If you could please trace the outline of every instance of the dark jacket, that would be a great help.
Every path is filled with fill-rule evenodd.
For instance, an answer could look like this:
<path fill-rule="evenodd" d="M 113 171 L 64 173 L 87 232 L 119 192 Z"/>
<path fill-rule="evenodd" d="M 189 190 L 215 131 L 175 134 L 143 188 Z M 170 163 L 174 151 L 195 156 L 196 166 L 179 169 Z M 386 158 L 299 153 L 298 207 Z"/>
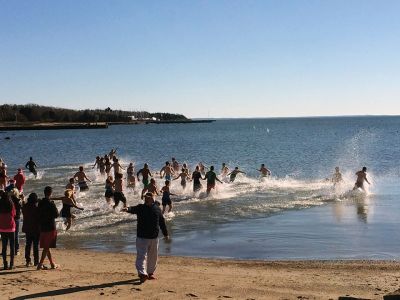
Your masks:
<path fill-rule="evenodd" d="M 152 239 L 157 238 L 159 233 L 160 227 L 164 236 L 168 236 L 168 232 L 166 227 L 165 220 L 159 207 L 155 202 L 151 207 L 145 204 L 141 204 L 131 207 L 129 207 L 127 211 L 132 214 L 137 214 L 137 237 L 141 238 Z"/>
<path fill-rule="evenodd" d="M 15 209 L 15 215 L 14 219 L 17 220 L 19 220 L 21 215 L 21 202 L 20 198 L 19 198 L 15 196 L 11 196 L 11 201 L 12 199 Z"/>
<path fill-rule="evenodd" d="M 34 203 L 27 203 L 22 206 L 23 220 L 22 232 L 26 233 L 35 234 L 39 234 L 40 232 L 39 219 L 39 211 L 38 206 Z"/>
<path fill-rule="evenodd" d="M 39 202 L 38 206 L 39 218 L 40 232 L 50 232 L 54 230 L 56 230 L 56 225 L 55 220 L 59 215 L 57 208 L 54 203 L 54 202 L 49 200 L 49 199 L 44 198 Z"/>

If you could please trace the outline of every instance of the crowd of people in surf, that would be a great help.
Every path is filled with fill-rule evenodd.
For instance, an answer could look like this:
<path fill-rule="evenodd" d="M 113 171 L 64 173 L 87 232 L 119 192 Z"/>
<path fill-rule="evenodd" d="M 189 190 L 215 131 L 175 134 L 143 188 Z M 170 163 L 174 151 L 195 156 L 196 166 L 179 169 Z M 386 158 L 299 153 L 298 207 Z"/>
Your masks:
<path fill-rule="evenodd" d="M 89 189 L 88 182 L 92 181 L 87 177 L 83 165 L 69 180 L 62 196 L 54 197 L 50 186 L 44 187 L 44 198 L 40 200 L 36 193 L 32 193 L 26 198 L 23 192 L 26 177 L 22 168 L 18 168 L 15 176 L 11 177 L 7 176 L 7 165 L 0 157 L 0 231 L 2 243 L 2 253 L 4 269 L 12 269 L 14 265 L 14 255 L 19 255 L 19 236 L 21 220 L 21 212 L 23 217 L 22 230 L 25 234 L 25 252 L 26 266 L 34 265 L 39 270 L 47 268 L 42 264 L 47 256 L 49 260 L 51 269 L 58 267 L 53 261 L 50 249 L 55 247 L 57 235 L 55 219 L 61 216 L 65 221 L 65 231 L 70 228 L 75 217 L 71 212 L 72 208 L 83 210 L 76 202 L 76 184 L 81 192 Z M 186 163 L 181 164 L 174 158 L 166 162 L 159 172 L 152 174 L 147 163 L 135 173 L 134 163 L 130 163 L 125 169 L 121 164 L 116 154 L 116 149 L 112 149 L 109 153 L 101 157 L 97 155 L 93 168 L 97 168 L 98 172 L 105 177 L 105 199 L 115 210 L 121 201 L 123 205 L 122 211 L 133 213 L 132 209 L 127 207 L 127 200 L 124 194 L 124 186 L 134 188 L 140 180 L 143 185 L 140 198 L 146 201 L 149 197 L 154 200 L 156 196 L 161 196 L 161 202 L 154 201 L 155 205 L 162 206 L 162 214 L 166 213 L 166 207 L 170 213 L 173 207 L 171 198 L 174 194 L 170 190 L 171 181 L 180 180 L 181 187 L 185 189 L 189 181 L 193 183 L 193 192 L 197 193 L 203 189 L 202 180 L 206 180 L 206 192 L 208 196 L 216 186 L 216 182 L 223 183 L 220 178 L 228 178 L 227 182 L 231 183 L 235 181 L 238 174 L 247 174 L 236 166 L 232 171 L 224 162 L 222 165 L 220 175 L 215 172 L 214 166 L 206 167 L 201 161 L 192 172 Z M 364 189 L 364 182 L 370 183 L 366 176 L 366 166 L 356 173 L 357 178 L 354 189 Z M 343 181 L 342 174 L 337 166 L 334 175 L 327 179 L 337 185 Z M 25 167 L 37 178 L 37 165 L 31 156 Z M 271 176 L 271 172 L 263 163 L 258 170 L 261 177 Z M 154 178 L 156 175 L 165 180 L 163 188 L 159 189 Z M 54 201 L 62 201 L 62 207 L 59 213 Z M 7 248 L 10 244 L 10 263 L 7 262 Z M 39 242 L 43 252 L 39 261 Z M 32 246 L 34 259 L 33 264 L 30 255 Z M 124 180 L 123 171 L 126 171 L 126 185 Z"/>

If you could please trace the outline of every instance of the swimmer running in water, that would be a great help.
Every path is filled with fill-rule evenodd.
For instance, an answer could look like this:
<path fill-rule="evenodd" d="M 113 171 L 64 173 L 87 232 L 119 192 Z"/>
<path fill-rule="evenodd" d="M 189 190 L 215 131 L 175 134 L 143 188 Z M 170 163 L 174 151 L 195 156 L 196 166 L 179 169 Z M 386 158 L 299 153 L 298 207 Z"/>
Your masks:
<path fill-rule="evenodd" d="M 204 178 L 204 180 L 207 180 L 207 188 L 206 193 L 207 191 L 207 197 L 211 191 L 211 189 L 214 189 L 215 187 L 216 181 L 220 182 L 221 184 L 224 183 L 220 180 L 218 178 L 215 172 L 214 171 L 214 166 L 210 166 L 210 169 L 206 174 Z"/>
<path fill-rule="evenodd" d="M 150 182 L 147 186 L 143 188 L 141 195 L 141 199 L 143 199 L 146 192 L 149 192 L 153 194 L 154 195 L 159 195 L 158 190 L 155 179 L 151 178 Z"/>
<path fill-rule="evenodd" d="M 331 181 L 333 182 L 334 186 L 336 186 L 340 184 L 343 180 L 342 175 L 340 172 L 339 167 L 335 167 L 335 173 L 334 173 L 332 178 Z"/>
<path fill-rule="evenodd" d="M 236 178 L 237 174 L 242 173 L 242 174 L 246 174 L 246 173 L 238 169 L 240 168 L 236 167 L 235 168 L 233 171 L 226 175 L 230 176 L 230 182 L 234 182 L 235 178 Z"/>
<path fill-rule="evenodd" d="M 166 180 L 165 182 L 165 186 L 162 188 L 160 192 L 162 193 L 162 205 L 163 209 L 162 212 L 164 215 L 167 204 L 169 208 L 168 210 L 168 213 L 172 211 L 172 202 L 170 198 L 171 195 L 176 195 L 172 193 L 170 193 L 169 185 L 170 187 L 170 181 Z"/>
<path fill-rule="evenodd" d="M 142 181 L 145 189 L 149 183 L 149 177 L 153 177 L 150 171 L 147 163 L 145 163 L 143 168 L 138 171 L 137 174 L 137 179 L 139 183 L 140 181 L 139 175 L 141 174 L 142 176 Z"/>
<path fill-rule="evenodd" d="M 126 208 L 127 206 L 127 201 L 125 196 L 123 192 L 123 179 L 122 181 L 123 176 L 121 173 L 117 173 L 115 177 L 114 186 L 115 190 L 113 195 L 114 199 L 114 204 L 113 209 L 114 209 L 118 206 L 120 201 L 123 203 L 123 208 Z"/>
<path fill-rule="evenodd" d="M 226 165 L 226 163 L 222 163 L 221 172 L 220 176 L 225 177 L 227 176 L 230 170 L 229 169 Z"/>
<path fill-rule="evenodd" d="M 115 187 L 114 181 L 112 176 L 108 176 L 106 180 L 105 187 L 105 195 L 104 195 L 107 202 L 109 205 L 111 202 L 111 200 L 114 196 L 114 185 Z"/>
<path fill-rule="evenodd" d="M 201 190 L 202 186 L 200 180 L 200 179 L 204 180 L 200 171 L 200 167 L 198 166 L 196 166 L 195 170 L 192 174 L 193 188 L 193 192 L 197 192 L 197 191 Z"/>
<path fill-rule="evenodd" d="M 133 163 L 130 163 L 127 169 L 127 183 L 128 187 L 133 188 L 135 188 L 136 180 L 134 172 L 134 167 Z"/>
<path fill-rule="evenodd" d="M 172 179 L 175 180 L 181 179 L 181 185 L 183 189 L 184 191 L 186 187 L 186 185 L 187 180 L 190 180 L 190 178 L 185 169 L 183 168 L 182 167 L 181 172 L 176 178 Z"/>
<path fill-rule="evenodd" d="M 357 179 L 354 186 L 353 190 L 360 188 L 364 191 L 365 191 L 364 182 L 366 181 L 369 185 L 370 183 L 366 177 L 367 173 L 366 174 L 367 169 L 368 168 L 364 167 L 360 171 L 356 172 Z"/>
<path fill-rule="evenodd" d="M 171 181 L 172 179 L 173 174 L 174 176 L 174 171 L 172 167 L 171 166 L 169 161 L 167 161 L 160 171 L 160 178 L 163 178 L 165 175 L 165 180 Z"/>
<path fill-rule="evenodd" d="M 37 172 L 35 168 L 37 168 L 38 167 L 35 162 L 34 162 L 32 157 L 30 157 L 30 160 L 26 163 L 25 168 L 28 168 L 31 173 L 34 174 L 35 178 L 37 178 Z"/>
<path fill-rule="evenodd" d="M 65 231 L 69 230 L 72 224 L 72 220 L 76 218 L 76 216 L 71 213 L 71 209 L 72 207 L 76 208 L 80 210 L 84 210 L 84 208 L 80 207 L 78 207 L 73 194 L 75 193 L 71 190 L 66 190 L 63 197 L 52 197 L 51 200 L 62 200 L 62 204 L 63 204 L 62 208 L 60 212 L 61 217 L 65 218 L 66 220 L 64 224 L 65 225 L 67 226 Z"/>
<path fill-rule="evenodd" d="M 81 166 L 80 165 L 79 170 L 73 177 L 74 179 L 78 181 L 78 185 L 80 189 L 80 191 L 84 191 L 89 189 L 88 184 L 87 186 L 86 180 L 90 182 L 92 181 L 88 178 L 83 170 L 84 170 L 83 166 Z"/>
<path fill-rule="evenodd" d="M 261 166 L 259 170 L 257 168 L 257 171 L 261 172 L 261 177 L 267 177 L 271 175 L 271 171 L 266 167 L 265 168 L 265 164 L 261 164 Z"/>

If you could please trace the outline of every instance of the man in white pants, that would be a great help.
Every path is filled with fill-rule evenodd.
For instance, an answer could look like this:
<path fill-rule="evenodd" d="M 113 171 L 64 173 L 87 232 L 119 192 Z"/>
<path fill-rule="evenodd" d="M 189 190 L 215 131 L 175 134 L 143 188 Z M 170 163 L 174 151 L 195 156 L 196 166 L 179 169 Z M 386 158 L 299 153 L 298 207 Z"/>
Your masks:
<path fill-rule="evenodd" d="M 148 279 L 155 279 L 154 274 L 157 265 L 158 253 L 158 238 L 159 230 L 160 228 L 164 236 L 164 237 L 168 239 L 168 233 L 163 215 L 159 206 L 154 200 L 152 193 L 146 193 L 144 201 L 146 203 L 129 207 L 123 210 L 129 213 L 137 215 L 137 231 L 136 248 L 137 252 L 136 263 L 136 268 L 138 272 L 139 278 L 142 283 Z"/>

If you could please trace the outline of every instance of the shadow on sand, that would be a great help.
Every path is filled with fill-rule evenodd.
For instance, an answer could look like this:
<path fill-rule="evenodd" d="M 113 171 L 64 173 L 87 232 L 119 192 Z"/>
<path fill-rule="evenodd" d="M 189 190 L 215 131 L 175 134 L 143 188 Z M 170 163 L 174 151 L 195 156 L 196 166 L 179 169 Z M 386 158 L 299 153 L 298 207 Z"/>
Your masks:
<path fill-rule="evenodd" d="M 55 290 L 38 293 L 15 297 L 16 298 L 9 298 L 12 300 L 20 300 L 38 298 L 47 297 L 51 297 L 85 291 L 112 287 L 116 286 L 132 284 L 135 285 L 139 285 L 141 280 L 137 279 L 132 279 L 130 280 L 121 281 L 99 284 L 97 285 L 81 286 L 66 288 Z"/>

